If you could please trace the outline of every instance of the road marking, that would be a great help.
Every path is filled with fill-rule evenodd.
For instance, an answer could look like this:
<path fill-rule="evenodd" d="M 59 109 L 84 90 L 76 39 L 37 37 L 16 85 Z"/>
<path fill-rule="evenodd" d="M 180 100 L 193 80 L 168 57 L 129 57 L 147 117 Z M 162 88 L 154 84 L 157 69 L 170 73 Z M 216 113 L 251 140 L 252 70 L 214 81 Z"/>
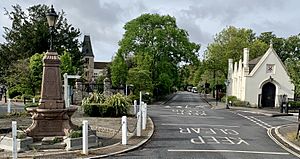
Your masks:
<path fill-rule="evenodd" d="M 166 115 L 161 115 L 159 116 L 166 117 L 188 117 L 201 118 L 206 119 L 204 118 L 213 119 L 224 119 L 224 117 L 212 116 L 207 116 L 205 117 L 199 116 L 199 113 L 198 116 L 196 112 L 196 115 L 184 116 L 179 115 L 175 115 L 171 114 L 173 115 L 169 114 L 171 115 L 165 114 Z M 180 114 L 182 113 L 178 113 L 176 114 Z M 183 113 L 182 115 L 184 115 Z"/>
<path fill-rule="evenodd" d="M 182 106 L 176 106 L 176 108 L 182 108 Z"/>
<path fill-rule="evenodd" d="M 247 151 L 231 150 L 199 150 L 193 149 L 195 150 L 191 149 L 168 149 L 168 152 L 216 152 L 233 153 L 240 153 L 257 154 L 261 154 L 278 155 L 289 155 L 289 153 L 283 152 L 272 152 L 256 151 Z"/>
<path fill-rule="evenodd" d="M 173 124 L 163 123 L 160 125 L 171 126 L 200 126 L 215 127 L 239 127 L 241 126 L 237 126 L 225 125 L 216 125 L 202 124 Z"/>
<path fill-rule="evenodd" d="M 265 125 L 269 127 L 271 127 L 273 126 L 259 119 L 252 116 L 249 117 L 260 122 Z"/>
<path fill-rule="evenodd" d="M 273 127 L 265 122 L 263 122 L 263 121 L 252 116 L 246 116 L 239 113 L 236 114 L 238 115 L 245 118 L 258 125 L 261 127 L 265 128 L 266 129 L 271 128 L 269 127 Z"/>

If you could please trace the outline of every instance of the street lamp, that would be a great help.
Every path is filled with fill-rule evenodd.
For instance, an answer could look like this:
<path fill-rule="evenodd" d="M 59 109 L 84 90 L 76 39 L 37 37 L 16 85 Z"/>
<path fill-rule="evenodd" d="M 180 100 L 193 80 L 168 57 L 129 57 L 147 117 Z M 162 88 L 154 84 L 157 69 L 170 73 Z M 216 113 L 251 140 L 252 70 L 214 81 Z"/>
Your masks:
<path fill-rule="evenodd" d="M 229 109 L 228 100 L 228 87 L 230 83 L 230 82 L 227 78 L 224 83 L 225 83 L 226 87 L 226 104 L 225 102 L 226 106 L 226 109 Z M 231 102 L 231 101 L 230 100 L 230 102 Z"/>
<path fill-rule="evenodd" d="M 53 51 L 53 34 L 55 25 L 58 18 L 58 16 L 55 11 L 53 7 L 53 5 L 51 5 L 51 7 L 47 14 L 46 15 L 47 21 L 50 28 L 50 51 Z"/>

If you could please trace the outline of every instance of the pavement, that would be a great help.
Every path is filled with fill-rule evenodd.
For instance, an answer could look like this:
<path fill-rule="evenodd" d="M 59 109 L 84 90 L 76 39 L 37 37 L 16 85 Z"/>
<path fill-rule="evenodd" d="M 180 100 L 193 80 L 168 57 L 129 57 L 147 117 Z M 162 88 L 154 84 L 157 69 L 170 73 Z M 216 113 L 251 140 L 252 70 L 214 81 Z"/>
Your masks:
<path fill-rule="evenodd" d="M 138 137 L 133 133 L 129 133 L 128 141 L 127 145 L 121 145 L 121 132 L 116 133 L 121 125 L 121 118 L 107 118 L 79 117 L 74 114 L 72 118 L 73 123 L 78 125 L 78 124 L 82 123 L 82 120 L 88 120 L 90 125 L 92 129 L 96 128 L 98 132 L 98 128 L 100 128 L 100 134 L 105 136 L 109 138 L 114 134 L 116 134 L 112 141 L 102 144 L 105 146 L 101 146 L 93 148 L 89 148 L 89 155 L 83 155 L 81 150 L 67 151 L 63 149 L 43 150 L 31 150 L 23 152 L 18 152 L 18 158 L 99 158 L 111 156 L 118 154 L 127 152 L 136 149 L 146 143 L 150 139 L 154 132 L 154 124 L 151 118 L 148 116 L 147 122 L 147 126 L 145 130 L 142 130 L 142 133 L 140 137 Z M 30 117 L 28 117 L 25 120 L 23 116 L 19 118 L 1 119 L 0 124 L 0 128 L 9 126 L 12 120 L 17 121 L 18 125 L 27 125 L 31 123 Z M 128 127 L 129 131 L 133 130 L 136 125 L 136 121 L 135 117 L 128 117 Z M 0 158 L 10 158 L 12 154 L 11 152 L 0 149 Z M 22 102 L 14 102 L 15 106 L 22 107 Z M 0 101 L 0 107 L 5 107 L 8 105 L 2 101 Z"/>
<path fill-rule="evenodd" d="M 283 125 L 275 127 L 270 128 L 267 133 L 268 133 L 269 137 L 280 146 L 289 152 L 300 158 L 300 139 L 295 139 L 297 135 L 296 135 L 298 128 L 298 123 L 297 119 L 298 117 L 298 113 L 280 113 L 278 108 L 264 108 L 242 107 L 236 107 L 232 106 L 227 110 L 232 111 L 241 111 L 256 114 L 258 114 L 270 117 L 287 116 L 296 116 L 295 121 L 291 121 L 291 124 Z M 216 100 L 209 95 L 205 95 L 207 96 L 202 98 L 211 106 L 211 109 L 226 109 L 226 104 L 222 102 L 216 102 Z"/>

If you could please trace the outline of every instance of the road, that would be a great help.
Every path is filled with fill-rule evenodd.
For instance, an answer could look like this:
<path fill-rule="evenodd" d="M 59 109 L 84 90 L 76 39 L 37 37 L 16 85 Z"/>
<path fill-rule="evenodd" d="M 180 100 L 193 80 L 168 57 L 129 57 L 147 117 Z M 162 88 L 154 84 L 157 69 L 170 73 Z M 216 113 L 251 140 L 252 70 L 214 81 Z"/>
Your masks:
<path fill-rule="evenodd" d="M 12 102 L 11 107 L 11 112 L 21 112 L 25 111 L 24 108 L 24 104 L 19 102 Z M 8 103 L 4 103 L 3 101 L 0 101 L 0 115 L 6 114 L 7 112 L 8 107 L 7 106 Z"/>
<path fill-rule="evenodd" d="M 188 159 L 192 158 L 215 159 L 276 159 L 290 159 L 297 158 L 276 144 L 267 134 L 267 129 L 274 126 L 291 123 L 291 121 L 280 118 L 269 117 L 257 114 L 252 114 L 248 112 L 236 111 L 225 109 L 218 110 L 212 109 L 209 106 L 199 95 L 188 92 L 179 92 L 167 103 L 163 105 L 150 105 L 148 109 L 149 114 L 153 120 L 155 125 L 155 132 L 151 139 L 142 147 L 137 150 L 111 157 L 112 158 L 124 158 L 128 159 L 137 158 L 172 158 Z"/>

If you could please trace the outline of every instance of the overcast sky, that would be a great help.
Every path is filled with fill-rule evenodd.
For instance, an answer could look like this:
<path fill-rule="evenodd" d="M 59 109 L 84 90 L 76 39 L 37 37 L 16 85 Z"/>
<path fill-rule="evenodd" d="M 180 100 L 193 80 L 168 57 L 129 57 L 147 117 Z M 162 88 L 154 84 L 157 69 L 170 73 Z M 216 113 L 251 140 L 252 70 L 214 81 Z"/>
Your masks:
<path fill-rule="evenodd" d="M 287 37 L 300 33 L 300 0 L 55 0 L 1 0 L 0 5 L 1 9 L 0 20 L 0 34 L 3 35 L 3 26 L 11 26 L 11 22 L 9 21 L 8 17 L 4 15 L 4 7 L 11 11 L 11 5 L 20 4 L 24 10 L 30 6 L 41 3 L 48 5 L 53 4 L 56 11 L 64 10 L 69 23 L 80 30 L 82 34 L 79 41 L 83 41 L 83 35 L 87 34 L 91 36 L 93 50 L 96 61 L 110 61 L 118 48 L 118 42 L 122 37 L 124 31 L 123 27 L 125 23 L 139 16 L 144 13 L 157 13 L 165 15 L 170 15 L 176 18 L 178 26 L 188 31 L 191 41 L 201 44 L 201 52 L 206 49 L 206 45 L 212 41 L 215 35 L 228 26 L 233 26 L 241 28 L 251 28 L 257 35 L 262 32 L 271 31 L 280 37 Z M 1 35 L 0 43 L 5 42 Z"/>

